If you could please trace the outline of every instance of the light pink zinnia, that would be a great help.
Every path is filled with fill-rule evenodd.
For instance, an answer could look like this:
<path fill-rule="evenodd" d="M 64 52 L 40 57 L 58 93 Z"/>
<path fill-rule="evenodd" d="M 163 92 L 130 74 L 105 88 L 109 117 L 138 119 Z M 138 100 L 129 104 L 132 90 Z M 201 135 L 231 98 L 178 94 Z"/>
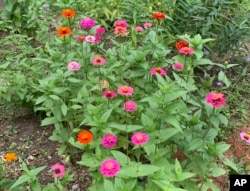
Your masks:
<path fill-rule="evenodd" d="M 96 34 L 101 35 L 105 33 L 106 31 L 104 27 L 99 27 L 97 28 L 96 29 Z"/>
<path fill-rule="evenodd" d="M 179 53 L 186 55 L 190 55 L 193 54 L 194 50 L 194 48 L 190 47 L 183 47 L 179 49 Z"/>
<path fill-rule="evenodd" d="M 240 135 L 241 139 L 247 142 L 248 143 L 250 143 L 250 134 L 249 134 L 245 132 L 241 132 Z"/>
<path fill-rule="evenodd" d="M 125 86 L 120 86 L 118 89 L 117 93 L 121 95 L 128 96 L 132 96 L 133 92 L 133 88 L 129 86 L 123 85 Z"/>
<path fill-rule="evenodd" d="M 105 148 L 110 149 L 114 147 L 115 146 L 116 146 L 118 140 L 116 136 L 112 134 L 107 134 L 103 136 L 101 142 L 102 142 L 102 146 Z"/>
<path fill-rule="evenodd" d="M 115 97 L 116 95 L 116 93 L 114 91 L 108 90 L 103 92 L 103 96 L 109 99 L 111 99 Z"/>
<path fill-rule="evenodd" d="M 135 29 L 136 32 L 143 32 L 144 31 L 143 27 L 139 26 L 136 26 Z"/>
<path fill-rule="evenodd" d="M 131 142 L 135 145 L 138 145 L 139 146 L 148 142 L 149 138 L 147 134 L 142 132 L 138 132 L 134 134 L 133 134 L 131 138 Z"/>
<path fill-rule="evenodd" d="M 178 71 L 182 71 L 184 69 L 184 65 L 181 63 L 177 63 L 173 64 L 173 69 Z"/>
<path fill-rule="evenodd" d="M 91 18 L 85 18 L 81 20 L 80 23 L 81 28 L 86 29 L 90 29 L 95 26 L 95 20 Z"/>
<path fill-rule="evenodd" d="M 209 105 L 213 105 L 211 106 L 215 108 L 220 108 L 224 105 L 226 104 L 226 99 L 224 98 L 224 94 L 221 93 L 211 92 L 208 94 L 207 95 L 205 99 L 206 103 L 211 104 Z"/>
<path fill-rule="evenodd" d="M 152 27 L 152 23 L 148 22 L 147 22 L 143 24 L 144 26 L 144 28 L 151 28 Z"/>
<path fill-rule="evenodd" d="M 100 56 L 95 56 L 92 60 L 92 64 L 95 65 L 104 65 L 106 61 L 106 59 Z"/>
<path fill-rule="evenodd" d="M 118 173 L 120 169 L 120 165 L 116 160 L 112 159 L 108 159 L 104 161 L 101 164 L 100 168 L 100 172 L 101 172 L 103 176 L 108 177 L 113 177 Z"/>
<path fill-rule="evenodd" d="M 69 71 L 79 71 L 80 69 L 80 64 L 79 63 L 75 61 L 70 61 L 72 62 L 68 63 L 67 68 Z"/>
<path fill-rule="evenodd" d="M 137 105 L 134 101 L 130 100 L 125 102 L 123 108 L 124 106 L 124 110 L 126 110 L 128 112 L 132 112 L 137 109 Z"/>
<path fill-rule="evenodd" d="M 156 75 L 157 73 L 163 76 L 167 75 L 166 74 L 166 71 L 160 67 L 154 67 L 156 68 L 152 68 L 150 71 L 151 75 Z"/>
<path fill-rule="evenodd" d="M 128 26 L 127 22 L 124 20 L 117 20 L 114 25 L 116 27 L 123 27 L 127 28 Z"/>
<path fill-rule="evenodd" d="M 89 35 L 85 36 L 84 40 L 89 43 L 95 43 L 96 41 L 96 37 L 92 35 Z"/>
<path fill-rule="evenodd" d="M 65 169 L 64 165 L 62 165 L 58 163 L 57 163 L 53 165 L 52 164 L 51 168 L 54 172 L 54 176 L 57 178 L 61 178 L 65 173 Z"/>

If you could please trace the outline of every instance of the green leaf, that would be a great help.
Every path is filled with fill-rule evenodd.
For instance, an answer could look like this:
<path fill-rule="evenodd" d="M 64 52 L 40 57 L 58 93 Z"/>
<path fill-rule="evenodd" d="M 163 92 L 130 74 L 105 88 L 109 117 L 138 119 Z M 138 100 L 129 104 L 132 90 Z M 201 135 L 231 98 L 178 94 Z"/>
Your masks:
<path fill-rule="evenodd" d="M 196 150 L 194 149 L 202 148 L 204 144 L 204 140 L 200 138 L 195 138 L 191 140 L 189 144 L 189 151 Z"/>
<path fill-rule="evenodd" d="M 166 122 L 170 124 L 174 127 L 180 132 L 182 132 L 182 130 L 178 120 L 177 120 L 175 116 L 171 115 L 168 115 L 165 120 L 166 120 Z"/>
<path fill-rule="evenodd" d="M 176 158 L 175 163 L 175 172 L 179 178 L 180 177 L 182 176 L 182 168 L 178 160 Z"/>
<path fill-rule="evenodd" d="M 171 182 L 168 180 L 152 180 L 152 182 L 153 182 L 164 191 L 189 191 L 187 190 L 178 188 L 173 186 Z"/>
<path fill-rule="evenodd" d="M 175 135 L 180 132 L 180 130 L 176 128 L 169 127 L 164 129 L 159 130 L 160 141 L 163 142 L 167 140 L 171 137 Z"/>
<path fill-rule="evenodd" d="M 50 95 L 48 96 L 54 100 L 61 100 L 59 96 L 55 95 Z"/>
<path fill-rule="evenodd" d="M 111 191 L 116 191 L 114 188 L 113 182 L 105 178 L 104 179 L 103 185 L 104 189 L 104 190 Z"/>
<path fill-rule="evenodd" d="M 46 95 L 42 95 L 44 96 L 41 96 L 36 100 L 35 105 L 37 105 L 41 103 L 46 101 L 48 98 L 48 96 Z"/>
<path fill-rule="evenodd" d="M 23 176 L 20 176 L 16 182 L 9 188 L 12 189 L 17 186 L 29 181 L 30 179 L 30 177 L 26 175 L 21 175 Z"/>
<path fill-rule="evenodd" d="M 34 177 L 35 176 L 47 167 L 48 166 L 41 166 L 43 167 L 39 167 L 31 170 L 30 171 L 28 174 L 29 176 Z"/>
<path fill-rule="evenodd" d="M 78 163 L 78 164 L 86 166 L 92 168 L 90 167 L 96 168 L 100 166 L 100 162 L 96 159 L 96 155 L 94 154 L 89 153 L 85 152 L 82 156 L 82 160 L 76 163 Z"/>
<path fill-rule="evenodd" d="M 154 121 L 149 117 L 143 113 L 142 112 L 141 118 L 142 124 L 145 126 L 152 126 L 154 123 Z"/>
<path fill-rule="evenodd" d="M 236 172 L 238 173 L 239 171 L 235 163 L 234 163 L 228 159 L 223 159 L 222 162 L 226 165 L 230 167 Z"/>
<path fill-rule="evenodd" d="M 115 128 L 120 130 L 124 132 L 129 132 L 127 133 L 131 132 L 141 129 L 145 128 L 144 127 L 139 125 L 128 125 L 114 124 L 109 124 L 108 126 L 112 128 Z"/>
<path fill-rule="evenodd" d="M 68 109 L 66 104 L 64 102 L 61 106 L 61 110 L 63 115 L 66 116 L 67 114 L 67 109 Z"/>
<path fill-rule="evenodd" d="M 111 152 L 112 154 L 115 158 L 120 164 L 126 164 L 130 163 L 130 158 L 126 155 L 123 153 L 119 151 L 113 150 Z"/>
<path fill-rule="evenodd" d="M 45 118 L 43 121 L 42 119 L 41 126 L 53 125 L 52 124 L 58 123 L 58 120 L 54 117 L 49 117 Z"/>
<path fill-rule="evenodd" d="M 228 125 L 228 120 L 226 116 L 220 113 L 219 112 L 218 117 L 219 121 L 226 126 Z"/>
<path fill-rule="evenodd" d="M 108 120 L 108 119 L 110 116 L 113 110 L 114 109 L 110 109 L 106 111 L 101 117 L 101 121 L 106 123 Z"/>
<path fill-rule="evenodd" d="M 218 75 L 218 80 L 222 82 L 226 85 L 227 89 L 229 87 L 231 83 L 223 71 L 220 71 Z"/>

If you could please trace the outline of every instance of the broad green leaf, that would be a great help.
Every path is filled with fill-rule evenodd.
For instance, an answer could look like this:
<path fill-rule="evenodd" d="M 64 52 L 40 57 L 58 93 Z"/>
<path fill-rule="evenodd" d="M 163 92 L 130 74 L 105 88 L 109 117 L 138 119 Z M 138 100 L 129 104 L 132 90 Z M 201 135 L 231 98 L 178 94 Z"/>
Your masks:
<path fill-rule="evenodd" d="M 228 159 L 223 159 L 222 162 L 226 165 L 232 168 L 235 172 L 239 172 L 239 171 L 235 163 L 234 163 Z"/>
<path fill-rule="evenodd" d="M 43 167 L 39 167 L 31 170 L 30 171 L 28 174 L 29 176 L 34 177 L 35 176 L 47 167 L 48 166 L 41 166 Z"/>
<path fill-rule="evenodd" d="M 113 150 L 111 152 L 115 159 L 121 164 L 126 164 L 130 163 L 130 158 L 128 157 L 123 153 L 119 151 Z"/>
<path fill-rule="evenodd" d="M 190 141 L 189 146 L 189 151 L 196 150 L 194 149 L 202 148 L 202 147 L 204 144 L 204 140 L 200 138 L 194 138 Z"/>
<path fill-rule="evenodd" d="M 104 189 L 104 190 L 111 191 L 116 191 L 114 187 L 113 182 L 105 178 L 104 179 L 103 185 Z"/>
<path fill-rule="evenodd" d="M 30 179 L 30 177 L 26 175 L 21 175 L 23 176 L 20 176 L 17 180 L 10 188 L 11 189 L 15 188 L 17 186 L 29 181 Z"/>
<path fill-rule="evenodd" d="M 108 126 L 112 128 L 115 128 L 125 132 L 129 132 L 127 133 L 131 132 L 136 131 L 140 129 L 142 129 L 145 127 L 138 125 L 128 125 L 114 124 L 109 124 Z"/>
<path fill-rule="evenodd" d="M 229 87 L 231 83 L 223 71 L 220 71 L 218 75 L 218 80 L 222 82 L 226 85 L 227 89 Z"/>
<path fill-rule="evenodd" d="M 63 115 L 66 116 L 67 115 L 67 111 L 68 109 L 66 104 L 64 102 L 61 106 L 61 110 Z"/>
<path fill-rule="evenodd" d="M 82 160 L 78 162 L 77 163 L 81 165 L 83 165 L 87 167 L 92 168 L 90 167 L 96 168 L 100 166 L 100 163 L 96 158 L 95 154 L 93 154 L 85 152 L 82 156 Z"/>
<path fill-rule="evenodd" d="M 101 117 L 101 121 L 103 122 L 107 122 L 109 117 L 110 117 L 111 113 L 112 113 L 113 109 L 110 109 L 106 111 Z"/>
<path fill-rule="evenodd" d="M 59 96 L 55 95 L 50 95 L 48 96 L 54 100 L 61 100 Z"/>
<path fill-rule="evenodd" d="M 58 120 L 54 117 L 48 117 L 44 119 L 43 119 L 41 123 L 41 126 L 45 126 L 50 125 L 57 123 L 58 123 Z"/>
<path fill-rule="evenodd" d="M 168 115 L 165 120 L 165 121 L 174 127 L 180 132 L 182 132 L 182 130 L 178 120 L 177 120 L 175 116 L 171 115 Z"/>
<path fill-rule="evenodd" d="M 160 141 L 163 142 L 167 140 L 173 136 L 180 132 L 180 130 L 176 128 L 169 127 L 164 129 L 159 130 Z"/>

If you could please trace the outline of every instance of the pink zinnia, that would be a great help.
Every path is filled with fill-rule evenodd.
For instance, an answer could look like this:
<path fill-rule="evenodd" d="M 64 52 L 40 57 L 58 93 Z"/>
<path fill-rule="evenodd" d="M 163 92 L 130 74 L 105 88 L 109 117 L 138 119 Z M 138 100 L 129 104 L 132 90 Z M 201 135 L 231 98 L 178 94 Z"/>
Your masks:
<path fill-rule="evenodd" d="M 112 134 L 107 134 L 103 136 L 101 142 L 102 142 L 102 146 L 105 148 L 110 149 L 114 147 L 115 145 L 116 147 L 117 141 L 118 141 L 116 136 Z"/>
<path fill-rule="evenodd" d="M 96 29 L 96 34 L 101 35 L 105 33 L 106 32 L 104 27 L 99 27 L 97 28 Z"/>
<path fill-rule="evenodd" d="M 133 112 L 135 109 L 136 111 L 137 105 L 134 101 L 128 100 L 130 101 L 126 101 L 124 104 L 124 110 L 126 110 L 128 112 Z"/>
<path fill-rule="evenodd" d="M 127 22 L 124 20 L 117 20 L 114 25 L 116 27 L 123 27 L 127 28 L 128 26 Z"/>
<path fill-rule="evenodd" d="M 77 41 L 82 42 L 84 42 L 85 38 L 85 36 L 81 35 L 76 37 Z"/>
<path fill-rule="evenodd" d="M 86 29 L 90 29 L 95 26 L 95 20 L 91 18 L 85 18 L 81 20 L 80 23 L 81 28 Z"/>
<path fill-rule="evenodd" d="M 57 178 L 61 178 L 65 173 L 65 169 L 64 165 L 62 165 L 58 163 L 57 163 L 53 165 L 52 164 L 51 168 L 54 172 L 54 176 Z"/>
<path fill-rule="evenodd" d="M 247 142 L 248 143 L 250 143 L 250 134 L 243 132 L 241 132 L 240 135 L 241 139 Z"/>
<path fill-rule="evenodd" d="M 116 95 L 116 93 L 114 91 L 108 90 L 103 92 L 103 96 L 109 99 L 111 99 L 115 97 Z"/>
<path fill-rule="evenodd" d="M 127 28 L 125 27 L 117 26 L 119 27 L 115 27 L 115 29 L 114 34 L 119 35 L 126 35 L 127 33 Z"/>
<path fill-rule="evenodd" d="M 69 63 L 68 62 L 67 69 L 70 71 L 79 71 L 80 69 L 80 64 L 78 62 L 74 61 L 73 61 Z"/>
<path fill-rule="evenodd" d="M 145 23 L 144 24 L 144 28 L 151 28 L 152 27 L 152 23 L 148 22 L 147 22 Z"/>
<path fill-rule="evenodd" d="M 177 63 L 173 64 L 173 69 L 178 71 L 182 71 L 184 69 L 184 65 L 181 63 Z"/>
<path fill-rule="evenodd" d="M 106 59 L 100 56 L 95 56 L 92 60 L 92 64 L 95 65 L 104 65 L 106 61 Z"/>
<path fill-rule="evenodd" d="M 117 93 L 121 95 L 127 96 L 131 96 L 133 93 L 133 88 L 129 86 L 125 86 L 127 85 L 123 86 L 120 86 L 118 89 Z"/>
<path fill-rule="evenodd" d="M 179 53 L 186 55 L 191 55 L 194 51 L 195 50 L 191 47 L 183 47 L 179 49 Z"/>
<path fill-rule="evenodd" d="M 84 40 L 89 43 L 95 43 L 96 41 L 96 37 L 92 35 L 89 35 L 85 36 Z"/>
<path fill-rule="evenodd" d="M 224 94 L 220 93 L 211 92 L 206 96 L 205 100 L 207 101 L 205 102 L 211 105 L 215 108 L 219 108 L 226 104 L 226 99 L 224 98 Z"/>
<path fill-rule="evenodd" d="M 147 134 L 142 132 L 138 132 L 134 134 L 133 134 L 131 138 L 131 142 L 135 145 L 138 145 L 139 146 L 148 142 L 149 138 Z"/>
<path fill-rule="evenodd" d="M 120 169 L 120 165 L 116 160 L 112 159 L 108 159 L 104 161 L 101 164 L 100 168 L 100 172 L 101 172 L 103 176 L 108 177 L 113 177 L 118 173 Z"/>
<path fill-rule="evenodd" d="M 95 36 L 95 41 L 96 43 L 100 42 L 102 38 L 100 37 L 102 36 L 96 35 Z"/>
<path fill-rule="evenodd" d="M 144 31 L 143 27 L 139 26 L 136 26 L 135 29 L 136 32 L 143 32 Z"/>
<path fill-rule="evenodd" d="M 160 67 L 154 67 L 156 68 L 152 68 L 150 71 L 151 75 L 156 75 L 157 73 L 163 76 L 167 75 L 166 74 L 166 71 Z"/>

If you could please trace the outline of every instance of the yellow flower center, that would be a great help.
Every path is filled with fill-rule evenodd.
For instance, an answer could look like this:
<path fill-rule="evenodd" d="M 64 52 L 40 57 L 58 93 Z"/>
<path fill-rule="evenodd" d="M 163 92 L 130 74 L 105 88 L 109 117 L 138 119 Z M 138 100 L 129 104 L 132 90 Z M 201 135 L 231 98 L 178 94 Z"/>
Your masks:
<path fill-rule="evenodd" d="M 155 70 L 157 73 L 160 73 L 161 69 L 161 67 L 156 67 Z"/>
<path fill-rule="evenodd" d="M 110 162 L 106 164 L 106 169 L 110 170 L 111 169 L 114 167 L 113 163 Z"/>

